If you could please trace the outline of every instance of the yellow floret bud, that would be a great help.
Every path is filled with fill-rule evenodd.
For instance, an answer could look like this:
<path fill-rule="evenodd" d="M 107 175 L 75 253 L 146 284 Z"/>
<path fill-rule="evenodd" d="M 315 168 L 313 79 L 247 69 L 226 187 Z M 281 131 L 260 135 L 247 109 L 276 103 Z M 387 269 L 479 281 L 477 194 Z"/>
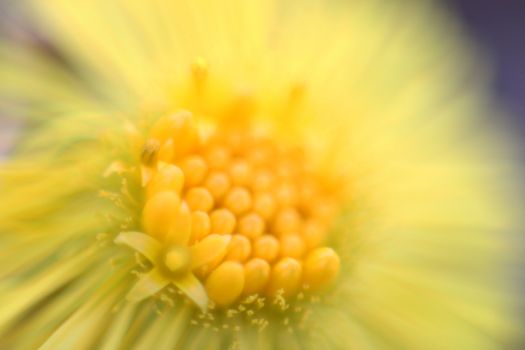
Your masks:
<path fill-rule="evenodd" d="M 305 244 L 302 238 L 297 234 L 288 234 L 280 237 L 280 257 L 290 257 L 300 259 L 303 255 L 306 249 Z"/>
<path fill-rule="evenodd" d="M 226 209 L 217 209 L 210 214 L 211 226 L 211 232 L 221 234 L 230 234 L 234 231 L 236 224 L 236 219 L 234 215 L 230 211 Z"/>
<path fill-rule="evenodd" d="M 163 142 L 171 138 L 177 142 L 174 142 L 174 156 L 179 157 L 189 153 L 197 148 L 199 144 L 199 139 L 198 134 L 193 122 L 191 113 L 187 111 L 180 111 L 172 115 L 160 119 L 153 127 L 150 134 L 154 138 Z"/>
<path fill-rule="evenodd" d="M 191 238 L 192 242 L 198 241 L 210 234 L 211 228 L 211 223 L 209 215 L 207 213 L 200 211 L 195 211 L 190 215 L 192 215 Z"/>
<path fill-rule="evenodd" d="M 253 210 L 263 218 L 267 220 L 271 219 L 275 212 L 277 208 L 277 204 L 274 198 L 271 194 L 267 193 L 257 193 L 254 197 Z"/>
<path fill-rule="evenodd" d="M 278 294 L 281 289 L 285 297 L 294 295 L 298 290 L 301 283 L 302 267 L 300 262 L 292 258 L 287 257 L 282 259 L 274 265 L 271 271 L 270 279 L 267 291 L 268 294 L 273 296 Z"/>
<path fill-rule="evenodd" d="M 150 197 L 159 192 L 166 191 L 172 191 L 179 194 L 182 189 L 184 182 L 184 175 L 181 169 L 175 165 L 163 163 L 159 165 L 159 168 L 157 172 L 155 172 L 151 180 L 147 186 L 147 196 Z"/>
<path fill-rule="evenodd" d="M 231 183 L 230 179 L 226 173 L 221 171 L 212 171 L 207 177 L 204 183 L 204 185 L 209 191 L 213 196 L 215 200 L 220 200 L 227 192 L 230 189 Z"/>
<path fill-rule="evenodd" d="M 225 258 L 227 260 L 233 260 L 243 262 L 248 259 L 252 251 L 251 244 L 249 239 L 241 235 L 234 235 L 231 240 L 228 247 L 228 251 Z"/>
<path fill-rule="evenodd" d="M 270 266 L 267 261 L 259 258 L 253 258 L 244 265 L 244 271 L 245 281 L 243 293 L 244 295 L 248 295 L 262 292 L 266 286 L 269 280 L 270 276 Z"/>
<path fill-rule="evenodd" d="M 238 186 L 245 186 L 249 184 L 252 179 L 253 174 L 252 169 L 249 163 L 243 160 L 237 160 L 230 164 L 229 171 L 232 183 Z"/>
<path fill-rule="evenodd" d="M 187 272 L 189 268 L 191 259 L 188 248 L 183 246 L 174 246 L 169 249 L 165 254 L 164 259 L 164 263 L 168 270 L 172 272 L 182 274 Z"/>
<path fill-rule="evenodd" d="M 279 252 L 280 247 L 280 243 L 274 236 L 270 235 L 263 235 L 256 239 L 254 243 L 253 250 L 253 255 L 260 258 L 270 262 L 274 261 L 277 257 Z"/>
<path fill-rule="evenodd" d="M 210 211 L 213 207 L 214 202 L 213 197 L 209 191 L 204 187 L 193 187 L 187 192 L 185 196 L 185 200 L 192 211 L 202 211 L 206 212 Z"/>
<path fill-rule="evenodd" d="M 229 149 L 226 147 L 216 145 L 212 145 L 209 149 L 206 150 L 205 154 L 205 158 L 208 164 L 211 169 L 222 169 L 226 168 L 229 163 L 231 155 Z"/>
<path fill-rule="evenodd" d="M 202 157 L 193 155 L 185 158 L 180 161 L 179 165 L 183 172 L 185 176 L 185 186 L 195 186 L 201 184 L 205 177 L 207 173 L 208 169 L 208 165 Z"/>
<path fill-rule="evenodd" d="M 296 209 L 292 207 L 286 207 L 288 208 L 281 209 L 276 215 L 273 227 L 276 234 L 280 235 L 299 232 L 300 227 L 301 223 L 301 219 L 300 215 Z"/>
<path fill-rule="evenodd" d="M 327 233 L 327 229 L 321 223 L 314 220 L 309 220 L 304 223 L 301 234 L 305 242 L 308 249 L 312 249 L 321 245 L 324 241 L 326 237 Z"/>
<path fill-rule="evenodd" d="M 225 207 L 235 214 L 238 215 L 242 214 L 246 212 L 251 208 L 252 204 L 252 197 L 250 193 L 246 188 L 242 187 L 234 187 L 227 193 L 223 203 Z"/>
<path fill-rule="evenodd" d="M 226 261 L 216 268 L 207 278 L 205 287 L 209 297 L 219 306 L 227 306 L 236 301 L 243 291 L 245 281 L 243 265 L 237 262 L 231 261 Z"/>
<path fill-rule="evenodd" d="M 304 262 L 304 270 L 303 279 L 304 283 L 309 285 L 310 287 L 315 288 L 323 287 L 333 281 L 338 275 L 340 267 L 340 259 L 337 253 L 333 249 L 326 247 L 321 247 L 310 252 L 307 256 Z"/>
<path fill-rule="evenodd" d="M 143 224 L 145 232 L 159 240 L 164 240 L 170 231 L 174 229 L 174 218 L 180 207 L 180 197 L 174 191 L 163 191 L 154 195 L 146 201 L 142 216 Z"/>
<path fill-rule="evenodd" d="M 254 239 L 262 235 L 265 229 L 265 222 L 258 214 L 254 213 L 250 213 L 243 216 L 239 221 L 237 230 L 243 235 L 251 239 Z"/>

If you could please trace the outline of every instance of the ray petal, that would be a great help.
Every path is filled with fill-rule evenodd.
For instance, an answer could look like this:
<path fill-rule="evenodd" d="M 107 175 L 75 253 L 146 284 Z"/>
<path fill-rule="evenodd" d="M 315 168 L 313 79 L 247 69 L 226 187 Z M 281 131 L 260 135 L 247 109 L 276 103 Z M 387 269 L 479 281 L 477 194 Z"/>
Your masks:
<path fill-rule="evenodd" d="M 190 247 L 191 259 L 191 268 L 192 270 L 201 266 L 215 259 L 219 256 L 225 254 L 226 250 L 231 239 L 231 235 L 211 234 L 204 239 L 200 242 Z"/>
<path fill-rule="evenodd" d="M 129 292 L 126 297 L 127 300 L 131 302 L 138 302 L 148 297 L 153 295 L 169 284 L 170 280 L 164 277 L 161 272 L 157 269 L 153 269 L 148 273 L 141 277 L 137 283 L 133 287 Z"/>
<path fill-rule="evenodd" d="M 178 279 L 172 281 L 181 291 L 185 293 L 188 298 L 189 298 L 204 312 L 207 310 L 208 298 L 206 291 L 200 281 L 191 273 L 190 273 Z"/>
<path fill-rule="evenodd" d="M 160 243 L 152 237 L 144 233 L 138 232 L 122 232 L 115 238 L 114 242 L 117 244 L 126 245 L 130 247 L 143 255 L 152 262 L 155 262 L 162 248 Z"/>

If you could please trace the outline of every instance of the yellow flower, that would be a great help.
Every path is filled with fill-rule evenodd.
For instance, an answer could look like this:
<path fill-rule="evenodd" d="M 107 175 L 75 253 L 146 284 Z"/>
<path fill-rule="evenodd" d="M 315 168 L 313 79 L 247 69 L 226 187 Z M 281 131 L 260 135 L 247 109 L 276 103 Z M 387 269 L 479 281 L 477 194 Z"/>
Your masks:
<path fill-rule="evenodd" d="M 346 3 L 247 1 L 182 1 L 31 0 L 26 13 L 53 46 L 55 55 L 24 43 L 0 43 L 0 105 L 4 113 L 24 123 L 19 141 L 0 169 L 0 347 L 12 349 L 303 349 L 497 349 L 515 340 L 518 328 L 509 271 L 516 256 L 509 233 L 520 229 L 515 170 L 505 164 L 513 154 L 507 140 L 480 116 L 496 113 L 488 104 L 483 79 L 473 64 L 453 20 L 434 2 L 355 1 Z"/>

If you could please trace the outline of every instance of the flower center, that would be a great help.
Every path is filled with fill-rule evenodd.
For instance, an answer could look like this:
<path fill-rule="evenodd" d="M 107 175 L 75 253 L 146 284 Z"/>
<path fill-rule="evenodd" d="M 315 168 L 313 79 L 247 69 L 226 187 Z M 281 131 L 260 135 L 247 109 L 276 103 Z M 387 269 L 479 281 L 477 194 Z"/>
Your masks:
<path fill-rule="evenodd" d="M 174 274 L 181 274 L 185 273 L 189 270 L 190 264 L 190 254 L 188 248 L 180 245 L 176 245 L 170 247 L 163 255 L 163 263 L 166 268 L 170 272 Z"/>
<path fill-rule="evenodd" d="M 338 209 L 338 203 L 327 181 L 309 167 L 302 149 L 280 145 L 266 135 L 253 129 L 217 129 L 204 134 L 195 126 L 190 113 L 183 111 L 160 120 L 153 127 L 143 149 L 142 160 L 142 176 L 146 194 L 143 222 L 145 232 L 161 241 L 169 241 L 169 236 L 177 235 L 181 224 L 176 218 L 182 204 L 191 212 L 190 245 L 198 243 L 210 234 L 233 235 L 224 254 L 193 271 L 204 284 L 209 297 L 218 305 L 226 306 L 238 301 L 242 296 L 259 295 L 293 297 L 303 288 L 320 289 L 329 285 L 338 274 L 340 262 L 337 252 L 325 245 L 329 227 Z M 174 246 L 165 251 L 163 263 L 170 272 L 177 272 L 188 268 L 191 258 L 186 247 Z"/>

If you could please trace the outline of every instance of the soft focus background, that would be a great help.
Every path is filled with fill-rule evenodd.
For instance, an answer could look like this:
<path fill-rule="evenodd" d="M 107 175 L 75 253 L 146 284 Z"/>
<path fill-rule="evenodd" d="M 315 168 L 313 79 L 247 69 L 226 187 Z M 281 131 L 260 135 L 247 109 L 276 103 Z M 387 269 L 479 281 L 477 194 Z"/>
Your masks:
<path fill-rule="evenodd" d="M 508 113 L 497 117 L 503 119 L 502 123 L 510 125 L 519 138 L 522 154 L 525 154 L 525 0 L 449 0 L 450 7 L 464 24 L 467 34 L 471 36 L 481 57 L 488 65 L 493 72 L 492 89 L 499 102 Z M 38 45 L 54 54 L 52 50 L 38 34 L 31 31 L 23 19 L 23 15 L 17 10 L 17 6 L 22 1 L 0 0 L 0 38 L 5 36 Z M 7 154 L 13 142 L 16 132 L 21 126 L 2 115 L 0 111 L 0 159 Z M 525 273 L 517 271 L 518 278 L 525 287 Z"/>
<path fill-rule="evenodd" d="M 525 0 L 452 0 L 450 5 L 464 23 L 468 32 L 479 46 L 494 71 L 493 90 L 501 102 L 509 112 L 509 121 L 515 125 L 522 141 L 522 147 L 525 151 Z"/>
<path fill-rule="evenodd" d="M 466 31 L 471 36 L 478 48 L 480 53 L 493 70 L 494 77 L 492 89 L 504 107 L 509 113 L 506 117 L 519 135 L 522 142 L 522 150 L 525 150 L 525 1 L 521 0 L 448 0 L 452 12 L 456 13 L 465 26 Z M 30 33 L 23 25 L 23 16 L 18 9 L 23 1 L 5 0 L 0 0 L 0 37 L 7 35 L 25 41 L 33 41 L 34 33 Z M 12 140 L 12 130 L 18 127 L 0 118 L 0 155 L 4 154 Z"/>

